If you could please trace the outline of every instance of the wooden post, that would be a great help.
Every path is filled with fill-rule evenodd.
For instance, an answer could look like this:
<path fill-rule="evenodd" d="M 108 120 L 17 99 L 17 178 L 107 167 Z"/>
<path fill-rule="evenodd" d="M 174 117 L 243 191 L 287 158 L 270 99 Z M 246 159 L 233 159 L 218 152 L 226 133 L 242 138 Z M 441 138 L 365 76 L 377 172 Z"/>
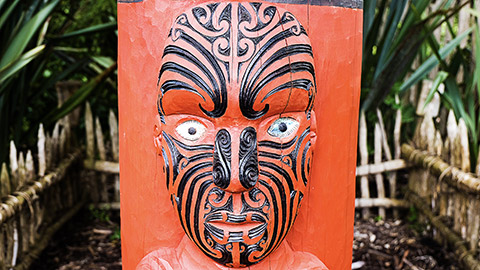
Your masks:
<path fill-rule="evenodd" d="M 87 101 L 85 111 L 85 119 L 86 141 L 86 156 L 87 162 L 93 164 L 95 160 L 95 134 L 93 118 L 92 112 L 89 104 Z M 87 183 L 90 186 L 91 194 L 92 201 L 96 203 L 100 200 L 99 188 L 98 190 L 99 184 L 95 180 L 95 172 L 87 172 L 89 180 Z"/>
<path fill-rule="evenodd" d="M 98 117 L 96 117 L 95 120 L 95 131 L 96 143 L 100 159 L 104 161 L 107 159 L 105 146 L 104 143 L 104 139 L 102 131 L 102 128 Z M 108 196 L 107 181 L 106 177 L 108 177 L 104 174 L 100 174 L 100 190 L 101 190 L 100 194 L 100 198 L 102 202 L 109 202 Z"/>
<path fill-rule="evenodd" d="M 470 195 L 469 197 L 467 211 L 467 217 L 468 231 L 467 235 L 469 236 L 469 248 L 473 253 L 477 252 L 478 248 L 479 241 L 480 221 L 480 196 L 474 196 Z"/>
<path fill-rule="evenodd" d="M 26 180 L 26 175 L 25 160 L 23 152 L 21 152 L 19 153 L 18 164 L 18 171 L 17 175 L 18 179 L 18 186 L 19 188 L 23 186 L 25 184 Z"/>
<path fill-rule="evenodd" d="M 382 140 L 381 129 L 379 123 L 375 123 L 374 142 L 375 140 L 374 145 L 375 152 L 374 157 L 374 161 L 376 164 L 382 162 Z M 377 197 L 381 199 L 385 199 L 385 190 L 383 180 L 383 175 L 380 173 L 375 175 L 376 182 L 377 188 Z M 381 207 L 379 209 L 379 216 L 383 219 L 385 219 L 386 214 L 385 212 L 385 208 Z"/>
<path fill-rule="evenodd" d="M 367 127 L 366 123 L 365 112 L 362 111 L 360 115 L 359 132 L 359 143 L 358 141 L 360 156 L 360 165 L 368 165 L 368 160 L 367 137 Z M 368 176 L 362 176 L 360 182 L 361 180 L 361 198 L 366 199 L 370 198 L 370 193 L 369 189 Z M 370 211 L 367 207 L 362 210 L 362 218 L 368 219 L 370 215 Z"/>
<path fill-rule="evenodd" d="M 46 164 L 45 145 L 45 135 L 43 127 L 43 123 L 39 125 L 38 138 L 37 144 L 38 150 L 38 160 L 39 164 L 38 171 L 38 175 L 41 177 L 45 175 L 46 168 Z"/>
<path fill-rule="evenodd" d="M 17 190 L 18 186 L 18 166 L 17 151 L 15 145 L 13 141 L 10 141 L 10 153 L 9 157 L 10 161 L 11 179 L 11 185 L 12 191 L 13 191 Z"/>
<path fill-rule="evenodd" d="M 2 163 L 0 178 L 0 198 L 7 195 L 11 193 L 11 186 L 10 179 L 7 166 L 5 163 Z"/>
<path fill-rule="evenodd" d="M 113 111 L 111 109 L 109 112 L 109 125 L 111 144 L 112 156 L 114 161 L 118 162 L 119 160 L 119 145 L 118 128 L 118 124 L 117 119 Z M 120 200 L 120 186 L 119 175 L 115 175 L 114 178 L 114 196 L 115 202 L 119 202 Z"/>
<path fill-rule="evenodd" d="M 86 137 L 86 141 L 87 145 L 86 147 L 87 153 L 86 151 L 87 160 L 91 160 L 93 161 L 95 157 L 95 148 L 94 127 L 92 111 L 91 110 L 90 105 L 87 101 L 86 105 L 85 114 L 85 121 Z"/>
<path fill-rule="evenodd" d="M 34 180 L 35 175 L 35 171 L 33 157 L 30 149 L 27 151 L 25 168 L 26 170 L 26 181 L 29 182 Z"/>

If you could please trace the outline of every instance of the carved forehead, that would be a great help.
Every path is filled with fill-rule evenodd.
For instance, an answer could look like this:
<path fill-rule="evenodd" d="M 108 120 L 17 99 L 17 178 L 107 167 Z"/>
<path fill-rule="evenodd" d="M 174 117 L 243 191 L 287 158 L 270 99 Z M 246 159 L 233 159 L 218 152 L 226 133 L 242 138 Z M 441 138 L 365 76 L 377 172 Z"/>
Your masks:
<path fill-rule="evenodd" d="M 274 6 L 258 3 L 223 2 L 193 7 L 177 17 L 172 28 L 164 50 L 163 61 L 159 76 L 159 112 L 165 115 L 183 113 L 205 115 L 212 117 L 222 117 L 230 106 L 238 107 L 244 117 L 251 119 L 257 119 L 263 116 L 281 113 L 283 111 L 294 111 L 311 110 L 316 90 L 312 49 L 306 32 L 297 19 L 290 12 Z"/>

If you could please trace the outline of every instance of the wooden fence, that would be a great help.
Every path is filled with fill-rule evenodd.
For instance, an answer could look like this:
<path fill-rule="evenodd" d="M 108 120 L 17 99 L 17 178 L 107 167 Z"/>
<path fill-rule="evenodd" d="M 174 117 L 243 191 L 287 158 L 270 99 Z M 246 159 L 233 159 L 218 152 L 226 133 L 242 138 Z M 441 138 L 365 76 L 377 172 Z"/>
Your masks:
<path fill-rule="evenodd" d="M 120 205 L 119 162 L 118 120 L 112 110 L 109 113 L 108 124 L 109 136 L 104 136 L 102 127 L 99 118 L 95 116 L 95 121 L 89 104 L 87 102 L 85 110 L 86 146 L 86 158 L 84 161 L 84 167 L 89 170 L 89 188 L 92 202 L 97 206 L 102 208 L 119 209 Z"/>
<path fill-rule="evenodd" d="M 375 217 L 385 218 L 387 209 L 394 208 L 391 212 L 395 218 L 399 212 L 395 208 L 410 206 L 402 199 L 404 194 L 402 190 L 406 183 L 398 183 L 397 171 L 408 168 L 409 163 L 401 159 L 400 138 L 402 126 L 402 112 L 399 108 L 395 113 L 394 118 L 389 120 L 395 123 L 393 128 L 386 130 L 382 113 L 377 110 L 375 123 L 369 123 L 362 112 L 359 125 L 357 180 L 357 196 L 356 201 L 357 215 L 364 218 Z M 441 84 L 431 101 L 426 105 L 427 98 L 438 73 L 438 68 L 434 68 L 430 73 L 427 80 L 422 81 L 421 86 L 416 86 L 409 90 L 409 95 L 403 97 L 402 104 L 410 103 L 415 107 L 419 126 L 426 113 L 431 118 L 435 118 L 439 123 L 440 129 L 446 129 L 448 110 L 442 106 L 440 93 L 444 93 L 445 87 Z M 480 0 L 474 0 L 457 14 L 449 19 L 450 25 L 457 25 L 457 33 L 462 33 L 475 24 L 474 16 L 469 12 L 468 7 L 480 6 Z M 453 39 L 445 24 L 440 27 L 433 34 L 442 47 Z M 430 12 L 437 10 L 442 1 L 438 1 L 431 4 L 429 8 Z M 427 140 L 434 141 L 440 134 L 429 134 Z M 470 39 L 464 39 L 460 45 L 462 49 L 466 47 Z M 368 137 L 367 126 L 372 127 L 374 136 Z M 457 79 L 461 83 L 463 71 L 460 69 Z M 420 65 L 415 61 L 412 67 L 414 71 Z M 397 106 L 400 107 L 400 99 L 396 97 Z M 373 156 L 369 151 L 373 151 Z"/>
<path fill-rule="evenodd" d="M 30 264 L 38 257 L 47 244 L 52 235 L 72 216 L 78 211 L 85 201 L 83 197 L 83 189 L 81 183 L 81 163 L 82 151 L 73 147 L 71 139 L 71 131 L 69 121 L 65 118 L 56 124 L 51 134 L 45 132 L 41 124 L 38 133 L 38 148 L 35 154 L 30 150 L 18 153 L 15 144 L 11 141 L 9 166 L 2 164 L 0 178 L 0 270 L 9 269 L 28 269 Z"/>
<path fill-rule="evenodd" d="M 420 212 L 421 222 L 428 224 L 427 228 L 433 238 L 452 247 L 465 269 L 480 269 L 479 239 L 480 227 L 480 162 L 475 166 L 476 172 L 470 174 L 471 168 L 468 141 L 467 128 L 462 118 L 458 123 L 451 111 L 448 117 L 448 134 L 446 138 L 442 138 L 441 133 L 437 130 L 431 117 L 427 114 L 424 118 L 415 135 L 413 142 L 402 146 L 402 157 L 412 165 L 409 175 L 407 198 Z"/>

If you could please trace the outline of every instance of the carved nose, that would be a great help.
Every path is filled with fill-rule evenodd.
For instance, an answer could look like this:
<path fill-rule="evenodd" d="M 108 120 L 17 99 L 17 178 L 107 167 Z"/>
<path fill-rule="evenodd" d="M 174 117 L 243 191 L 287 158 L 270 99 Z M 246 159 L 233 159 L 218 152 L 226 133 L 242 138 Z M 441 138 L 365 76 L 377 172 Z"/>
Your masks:
<path fill-rule="evenodd" d="M 251 127 L 246 127 L 242 132 L 240 136 L 239 157 L 239 177 L 241 185 L 246 189 L 250 189 L 255 186 L 258 180 L 259 171 L 258 167 L 257 146 L 257 137 L 256 130 Z"/>
<path fill-rule="evenodd" d="M 235 153 L 232 154 L 232 145 L 230 133 L 227 130 L 223 129 L 218 132 L 216 136 L 214 154 L 213 174 L 214 184 L 226 191 L 233 193 L 243 192 L 250 189 L 255 186 L 258 180 L 259 171 L 258 169 L 257 146 L 256 132 L 254 128 L 248 127 L 241 132 L 239 139 L 239 145 Z M 238 175 L 232 175 L 231 163 L 232 157 L 238 158 L 238 170 L 232 170 L 238 172 Z"/>
<path fill-rule="evenodd" d="M 231 172 L 231 137 L 228 131 L 222 128 L 217 134 L 215 140 L 214 154 L 213 173 L 213 177 L 215 185 L 222 189 L 226 189 L 230 184 Z"/>

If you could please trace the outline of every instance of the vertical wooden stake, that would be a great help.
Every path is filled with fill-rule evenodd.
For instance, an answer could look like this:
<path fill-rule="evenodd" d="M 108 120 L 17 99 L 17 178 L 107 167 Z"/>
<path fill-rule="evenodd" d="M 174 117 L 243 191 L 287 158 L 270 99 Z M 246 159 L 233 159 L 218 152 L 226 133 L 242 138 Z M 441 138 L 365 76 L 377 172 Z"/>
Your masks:
<path fill-rule="evenodd" d="M 64 149 L 64 153 L 68 153 L 71 149 L 71 131 L 70 120 L 69 122 L 70 117 L 67 116 L 63 118 L 63 131 L 65 131 L 65 140 Z"/>
<path fill-rule="evenodd" d="M 113 160 L 118 162 L 119 158 L 119 146 L 118 127 L 118 123 L 115 115 L 113 111 L 111 109 L 109 112 L 109 120 L 110 134 L 112 150 L 112 154 Z M 114 198 L 116 202 L 120 202 L 120 187 L 119 176 L 115 174 L 114 185 Z"/>
<path fill-rule="evenodd" d="M 0 198 L 9 194 L 12 192 L 11 187 L 10 179 L 7 166 L 5 163 L 2 163 L 0 178 Z"/>
<path fill-rule="evenodd" d="M 367 128 L 365 114 L 362 110 L 360 118 L 359 131 L 359 141 L 360 161 L 361 165 L 368 165 L 368 160 L 367 137 Z M 361 176 L 361 198 L 370 198 L 369 185 L 367 176 Z M 367 207 L 362 210 L 362 218 L 368 219 L 370 215 L 370 211 Z"/>
<path fill-rule="evenodd" d="M 25 184 L 26 180 L 26 173 L 25 164 L 25 160 L 23 152 L 20 152 L 18 160 L 18 171 L 17 175 L 18 179 L 18 187 L 22 187 Z"/>
<path fill-rule="evenodd" d="M 459 121 L 458 126 L 457 141 L 456 147 L 458 147 L 459 161 L 461 162 L 457 165 L 465 172 L 470 172 L 471 170 L 470 161 L 469 146 L 468 135 L 468 131 L 464 120 L 461 118 Z"/>
<path fill-rule="evenodd" d="M 95 131 L 97 147 L 100 159 L 105 161 L 106 159 L 106 152 L 104 143 L 104 139 L 100 122 L 98 117 L 96 117 L 95 120 Z"/>
<path fill-rule="evenodd" d="M 100 159 L 102 160 L 106 160 L 107 159 L 106 154 L 106 152 L 104 144 L 104 139 L 100 122 L 98 117 L 96 117 L 95 120 L 95 131 L 96 143 Z M 100 180 L 101 200 L 104 202 L 108 202 L 108 196 L 107 181 L 105 173 L 100 175 Z"/>
<path fill-rule="evenodd" d="M 375 151 L 374 158 L 374 164 L 378 164 L 382 162 L 382 140 L 381 129 L 379 123 L 375 123 L 374 142 L 374 147 Z M 377 188 L 377 197 L 380 198 L 385 198 L 385 190 L 383 180 L 383 175 L 380 173 L 375 175 L 376 182 Z M 386 208 L 380 207 L 379 210 L 379 216 L 383 219 L 385 219 L 386 214 L 385 209 Z"/>
<path fill-rule="evenodd" d="M 92 112 L 90 106 L 90 105 L 87 101 L 86 105 L 85 116 L 86 140 L 87 145 L 86 148 L 87 153 L 86 153 L 88 161 L 89 160 L 93 160 L 95 154 L 94 150 L 95 144 L 94 139 L 95 141 L 94 134 L 94 126 Z"/>
<path fill-rule="evenodd" d="M 41 177 L 45 175 L 46 168 L 46 164 L 45 145 L 45 132 L 44 134 L 43 124 L 40 124 L 38 134 L 38 139 L 37 143 L 38 151 L 38 163 L 39 161 L 38 170 L 38 175 Z"/>
<path fill-rule="evenodd" d="M 64 127 L 60 133 L 59 142 L 58 141 L 59 146 L 58 151 L 59 149 L 59 154 L 58 154 L 60 159 L 63 158 L 66 153 L 65 148 L 66 150 L 67 138 L 67 131 Z"/>
<path fill-rule="evenodd" d="M 381 144 L 383 147 L 385 158 L 388 160 L 392 160 L 392 156 L 389 145 L 388 144 L 388 139 L 386 134 L 387 134 L 384 126 L 383 117 L 381 112 L 378 108 L 376 111 L 378 119 L 378 123 L 380 132 L 380 136 Z"/>
<path fill-rule="evenodd" d="M 469 245 L 470 249 L 474 252 L 476 252 L 478 248 L 479 239 L 480 223 L 480 217 L 479 213 L 480 203 L 478 196 L 470 196 L 472 197 L 468 200 L 467 221 L 468 227 Z"/>
<path fill-rule="evenodd" d="M 113 111 L 111 109 L 109 112 L 109 118 L 110 136 L 112 144 L 112 151 L 113 159 L 114 161 L 118 161 L 119 157 L 119 147 L 118 128 L 118 123 L 115 115 Z"/>
<path fill-rule="evenodd" d="M 17 151 L 15 145 L 13 141 L 10 141 L 10 153 L 9 157 L 10 161 L 11 179 L 11 184 L 12 192 L 17 190 L 18 186 L 18 168 Z"/>
<path fill-rule="evenodd" d="M 52 150 L 53 152 L 52 145 L 52 138 L 47 131 L 45 139 L 45 156 L 46 166 L 47 170 L 50 169 L 53 164 L 52 163 Z"/>
<path fill-rule="evenodd" d="M 448 115 L 447 122 L 447 135 L 449 142 L 450 149 L 449 150 L 450 154 L 450 158 L 445 162 L 453 163 L 454 154 L 452 150 L 454 147 L 455 143 L 455 139 L 457 136 L 457 122 L 453 111 L 451 110 L 450 110 Z"/>
<path fill-rule="evenodd" d="M 51 139 L 52 143 L 51 142 L 52 161 L 52 165 L 55 165 L 59 159 L 59 153 L 60 127 L 60 123 L 58 120 L 55 125 L 53 130 Z"/>
<path fill-rule="evenodd" d="M 35 173 L 33 157 L 31 151 L 32 150 L 28 150 L 26 157 L 26 162 L 25 166 L 26 170 L 26 181 L 29 181 L 27 182 L 34 180 Z"/>

